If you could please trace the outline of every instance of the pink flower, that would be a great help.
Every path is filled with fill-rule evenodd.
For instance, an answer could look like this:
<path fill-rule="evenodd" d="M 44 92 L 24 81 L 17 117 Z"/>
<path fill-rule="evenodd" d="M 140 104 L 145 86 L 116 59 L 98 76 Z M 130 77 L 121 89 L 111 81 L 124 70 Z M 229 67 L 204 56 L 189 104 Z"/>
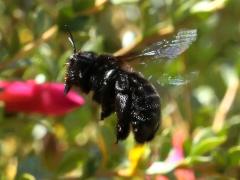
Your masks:
<path fill-rule="evenodd" d="M 169 153 L 167 158 L 163 161 L 159 161 L 155 162 L 151 165 L 147 171 L 150 174 L 158 174 L 155 179 L 158 180 L 162 179 L 166 180 L 170 179 L 166 176 L 160 174 L 165 174 L 171 172 L 173 172 L 177 180 L 196 180 L 195 175 L 193 170 L 189 168 L 182 168 L 178 167 L 178 166 L 185 157 L 184 156 L 184 148 L 183 150 L 184 143 L 186 136 L 183 130 L 177 128 L 173 134 L 172 141 L 172 148 Z"/>
<path fill-rule="evenodd" d="M 64 94 L 64 84 L 58 83 L 49 83 L 37 84 L 34 80 L 30 80 L 25 82 L 18 81 L 10 82 L 4 81 L 0 81 L 0 101 L 4 101 L 6 112 L 17 112 L 34 113 L 38 113 L 46 115 L 63 115 L 84 104 L 84 99 L 75 92 L 71 90 L 66 97 Z"/>
<path fill-rule="evenodd" d="M 177 168 L 174 172 L 174 174 L 177 180 L 195 180 L 196 178 L 193 170 L 189 168 Z"/>
<path fill-rule="evenodd" d="M 166 160 L 166 162 L 171 162 L 169 163 L 175 162 L 179 162 L 184 159 L 184 155 L 183 146 L 185 139 L 185 134 L 180 130 L 178 130 L 176 129 L 173 135 L 172 140 L 172 148 Z"/>
<path fill-rule="evenodd" d="M 183 148 L 186 137 L 185 133 L 181 130 L 180 129 L 176 129 L 174 135 L 173 133 L 172 142 L 172 146 L 173 146 L 166 161 L 170 163 L 174 163 L 182 161 L 185 157 L 184 156 L 184 152 Z M 177 180 L 196 180 L 195 175 L 193 170 L 189 168 L 178 168 L 174 170 L 174 174 Z"/>

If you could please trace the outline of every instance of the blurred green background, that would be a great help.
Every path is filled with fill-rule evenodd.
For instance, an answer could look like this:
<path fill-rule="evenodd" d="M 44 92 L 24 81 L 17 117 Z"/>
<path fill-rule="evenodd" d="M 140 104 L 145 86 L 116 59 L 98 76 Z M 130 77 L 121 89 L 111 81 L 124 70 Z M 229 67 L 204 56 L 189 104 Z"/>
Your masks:
<path fill-rule="evenodd" d="M 119 179 L 126 177 L 137 179 L 158 179 L 162 178 L 181 179 L 177 172 L 178 168 L 186 168 L 195 174 L 190 178 L 229 179 L 240 179 L 240 100 L 238 84 L 240 69 L 240 0 L 214 0 L 210 1 L 192 0 L 67 0 L 60 1 L 52 0 L 34 1 L 30 0 L 0 0 L 0 79 L 5 81 L 34 79 L 49 82 L 64 82 L 65 63 L 73 51 L 63 26 L 67 24 L 73 34 L 78 49 L 94 51 L 98 53 L 108 53 L 123 54 L 144 47 L 165 37 L 171 36 L 181 29 L 198 29 L 198 37 L 189 50 L 171 63 L 160 63 L 150 64 L 145 68 L 138 67 L 147 77 L 151 75 L 157 77 L 164 73 L 179 75 L 184 75 L 193 72 L 198 72 L 198 76 L 186 85 L 157 87 L 162 98 L 162 126 L 154 140 L 143 146 L 136 145 L 132 136 L 115 145 L 115 132 L 116 116 L 112 115 L 103 122 L 99 121 L 99 106 L 92 101 L 90 96 L 83 95 L 86 101 L 84 105 L 73 112 L 60 117 L 49 117 L 45 115 L 17 113 L 9 115 L 5 113 L 4 103 L 1 103 L 0 116 L 0 179 Z M 156 165 L 154 169 L 149 168 L 151 164 L 158 162 L 165 163 L 170 151 L 175 147 L 173 140 L 180 142 L 183 135 L 184 141 L 181 147 L 184 155 L 179 163 L 173 162 L 164 166 Z M 179 140 L 174 137 L 176 132 L 180 132 Z M 182 179 L 191 179 L 186 175 Z"/>

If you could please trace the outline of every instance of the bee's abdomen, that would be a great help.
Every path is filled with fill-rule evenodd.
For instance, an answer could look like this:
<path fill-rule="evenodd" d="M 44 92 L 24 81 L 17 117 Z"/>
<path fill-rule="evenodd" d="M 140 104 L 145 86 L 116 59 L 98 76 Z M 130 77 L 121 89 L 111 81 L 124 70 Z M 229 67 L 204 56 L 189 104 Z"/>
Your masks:
<path fill-rule="evenodd" d="M 132 97 L 131 118 L 131 123 L 135 138 L 137 142 L 142 143 L 152 140 L 155 134 L 158 129 L 159 128 L 161 115 L 160 110 L 160 98 L 154 87 L 146 80 L 137 74 L 133 73 L 130 76 L 130 82 L 132 89 Z"/>

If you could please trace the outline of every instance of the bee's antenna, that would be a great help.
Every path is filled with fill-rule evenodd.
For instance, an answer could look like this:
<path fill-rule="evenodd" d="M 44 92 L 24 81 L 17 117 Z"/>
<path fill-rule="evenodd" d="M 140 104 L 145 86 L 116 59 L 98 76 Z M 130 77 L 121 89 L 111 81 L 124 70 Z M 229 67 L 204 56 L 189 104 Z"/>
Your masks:
<path fill-rule="evenodd" d="M 70 31 L 69 27 L 67 26 L 69 25 L 65 25 L 66 30 L 69 36 L 68 35 L 68 39 L 73 47 L 73 50 L 74 54 L 77 52 L 74 40 L 71 32 Z"/>

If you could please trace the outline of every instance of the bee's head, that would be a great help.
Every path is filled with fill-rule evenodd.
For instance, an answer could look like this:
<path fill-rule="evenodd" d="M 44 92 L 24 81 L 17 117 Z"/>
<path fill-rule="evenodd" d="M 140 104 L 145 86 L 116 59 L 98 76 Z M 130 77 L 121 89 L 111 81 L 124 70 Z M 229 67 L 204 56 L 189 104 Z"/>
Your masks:
<path fill-rule="evenodd" d="M 77 52 L 73 38 L 71 33 L 68 30 L 69 36 L 69 38 L 68 38 L 71 43 L 73 47 L 73 53 L 69 58 L 67 63 L 66 64 L 65 82 L 65 86 L 64 93 L 67 94 L 73 85 L 75 85 L 85 91 L 89 90 L 88 85 L 88 73 L 92 66 L 96 57 L 94 53 L 90 52 L 83 52 L 79 51 Z"/>

